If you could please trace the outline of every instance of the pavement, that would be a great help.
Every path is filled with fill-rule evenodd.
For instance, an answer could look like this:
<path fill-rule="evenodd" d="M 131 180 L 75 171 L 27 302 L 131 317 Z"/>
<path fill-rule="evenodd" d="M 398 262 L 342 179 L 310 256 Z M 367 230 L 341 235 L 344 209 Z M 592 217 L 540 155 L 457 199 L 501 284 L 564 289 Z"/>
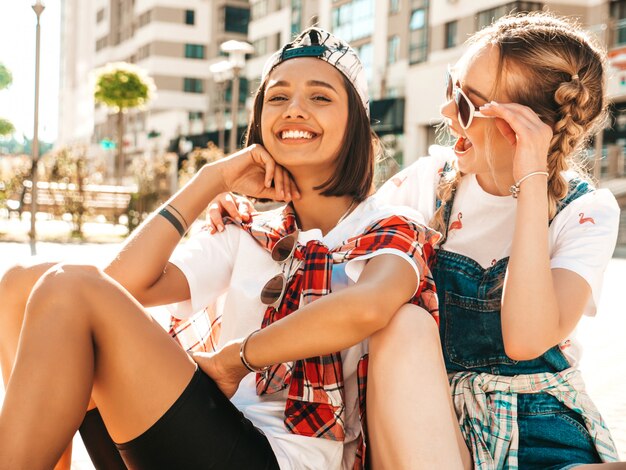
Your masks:
<path fill-rule="evenodd" d="M 626 259 L 612 258 L 605 274 L 604 288 L 596 317 L 582 319 L 578 329 L 578 336 L 585 352 L 580 365 L 589 393 L 604 417 L 612 433 L 617 445 L 621 460 L 626 460 L 626 313 L 624 290 L 624 279 L 626 279 Z M 73 261 L 83 263 L 101 264 L 114 255 L 120 246 L 115 243 L 91 244 L 37 243 L 38 258 Z M 0 275 L 7 267 L 19 262 L 31 262 L 29 245 L 25 243 L 12 243 L 0 242 Z M 72 470 L 89 470 L 94 469 L 79 438 L 75 438 Z M 0 404 L 4 393 L 0 386 Z M 156 309 L 152 312 L 157 315 L 163 314 Z"/>

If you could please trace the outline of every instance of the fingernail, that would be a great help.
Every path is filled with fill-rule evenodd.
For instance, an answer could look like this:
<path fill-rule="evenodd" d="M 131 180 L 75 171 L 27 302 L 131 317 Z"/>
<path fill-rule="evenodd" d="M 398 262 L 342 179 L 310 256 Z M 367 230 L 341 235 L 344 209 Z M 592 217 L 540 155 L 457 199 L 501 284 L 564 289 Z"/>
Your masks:
<path fill-rule="evenodd" d="M 240 217 L 236 217 L 235 219 L 238 223 L 242 223 L 242 219 Z"/>
<path fill-rule="evenodd" d="M 218 229 L 219 232 L 222 232 L 224 230 L 224 226 L 220 225 L 219 225 L 217 229 Z"/>
<path fill-rule="evenodd" d="M 210 233 L 210 234 L 214 234 L 216 231 L 217 230 L 213 227 L 212 227 L 209 229 Z"/>

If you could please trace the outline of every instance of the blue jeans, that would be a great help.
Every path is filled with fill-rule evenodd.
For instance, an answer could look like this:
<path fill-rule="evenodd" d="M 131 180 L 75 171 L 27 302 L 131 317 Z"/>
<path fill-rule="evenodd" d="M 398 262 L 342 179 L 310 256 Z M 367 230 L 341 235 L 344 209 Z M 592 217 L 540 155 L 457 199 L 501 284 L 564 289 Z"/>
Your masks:
<path fill-rule="evenodd" d="M 582 417 L 577 413 L 567 408 L 554 397 L 545 393 L 537 394 L 518 394 L 518 413 L 519 445 L 518 458 L 520 470 L 532 469 L 551 470 L 570 468 L 583 464 L 601 462 L 590 436 L 584 425 Z"/>

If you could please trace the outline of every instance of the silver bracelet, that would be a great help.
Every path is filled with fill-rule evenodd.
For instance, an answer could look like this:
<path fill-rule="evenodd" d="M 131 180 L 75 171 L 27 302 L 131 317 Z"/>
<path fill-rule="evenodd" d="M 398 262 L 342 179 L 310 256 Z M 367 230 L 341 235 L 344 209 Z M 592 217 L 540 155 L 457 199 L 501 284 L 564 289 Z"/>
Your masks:
<path fill-rule="evenodd" d="M 251 372 L 257 373 L 261 373 L 269 369 L 272 366 L 265 366 L 260 368 L 256 368 L 251 365 L 247 360 L 245 356 L 245 347 L 249 339 L 255 334 L 261 330 L 257 329 L 249 334 L 243 341 L 240 347 L 239 354 L 242 364 Z"/>
<path fill-rule="evenodd" d="M 520 190 L 520 186 L 522 182 L 531 177 L 537 175 L 543 175 L 547 177 L 549 176 L 549 173 L 545 171 L 538 171 L 536 172 L 532 172 L 528 174 L 523 177 L 513 185 L 510 187 L 510 191 L 512 195 L 513 198 L 517 198 L 519 194 Z"/>

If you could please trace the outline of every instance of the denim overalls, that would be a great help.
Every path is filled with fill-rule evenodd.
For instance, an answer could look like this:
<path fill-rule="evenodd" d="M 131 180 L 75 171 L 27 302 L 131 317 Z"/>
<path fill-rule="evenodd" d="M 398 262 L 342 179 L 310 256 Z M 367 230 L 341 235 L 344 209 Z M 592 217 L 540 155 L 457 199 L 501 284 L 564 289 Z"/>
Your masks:
<path fill-rule="evenodd" d="M 444 216 L 446 231 L 433 268 L 433 272 L 440 303 L 440 335 L 447 372 L 469 371 L 508 376 L 561 371 L 571 366 L 557 345 L 539 357 L 528 361 L 514 361 L 506 356 L 503 343 L 500 314 L 502 293 L 502 285 L 509 258 L 502 258 L 486 270 L 469 257 L 444 250 L 454 196 L 445 205 Z M 567 408 L 554 397 L 546 393 L 518 394 L 519 469 L 565 468 L 573 464 L 601 462 L 580 415 Z M 577 198 L 593 190 L 587 183 L 580 180 L 572 180 L 566 197 L 560 206 L 559 211 Z M 443 172 L 449 171 L 447 165 Z"/>

